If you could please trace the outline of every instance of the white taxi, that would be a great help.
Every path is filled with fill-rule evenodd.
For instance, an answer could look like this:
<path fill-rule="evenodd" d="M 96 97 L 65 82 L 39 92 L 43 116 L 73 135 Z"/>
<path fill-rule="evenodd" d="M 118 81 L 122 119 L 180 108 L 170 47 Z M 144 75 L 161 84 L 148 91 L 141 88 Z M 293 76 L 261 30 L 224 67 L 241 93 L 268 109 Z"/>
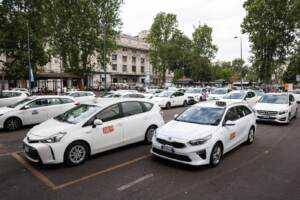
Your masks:
<path fill-rule="evenodd" d="M 29 97 L 19 102 L 9 106 L 0 108 L 0 128 L 4 128 L 10 131 L 18 129 L 22 126 L 25 125 L 37 124 L 47 120 L 68 110 L 76 105 L 75 101 L 72 97 L 66 96 L 52 96 L 41 96 Z"/>
<path fill-rule="evenodd" d="M 74 99 L 79 103 L 88 103 L 96 100 L 96 96 L 94 92 L 88 91 L 74 91 L 66 93 L 66 95 L 76 98 Z"/>
<path fill-rule="evenodd" d="M 250 90 L 235 90 L 230 92 L 224 96 L 223 95 L 222 101 L 231 102 L 244 102 L 248 103 L 249 106 L 252 107 L 256 104 L 259 99 L 259 98 L 254 91 Z"/>
<path fill-rule="evenodd" d="M 58 116 L 32 128 L 23 140 L 24 154 L 27 159 L 33 162 L 40 162 L 44 164 L 66 163 L 68 165 L 74 166 L 82 163 L 91 155 L 112 149 L 132 143 L 143 141 L 151 143 L 154 132 L 156 128 L 162 126 L 164 123 L 159 106 L 145 100 L 133 99 L 112 99 L 106 98 L 94 104 L 82 104 Z"/>
<path fill-rule="evenodd" d="M 186 106 L 187 104 L 187 99 L 186 95 L 182 92 L 178 91 L 171 91 L 167 90 L 160 93 L 156 96 L 152 98 L 152 101 L 158 104 L 161 108 L 170 109 L 171 107 L 178 106 Z"/>
<path fill-rule="evenodd" d="M 223 98 L 230 90 L 227 88 L 217 88 L 213 90 L 208 94 L 207 100 L 219 100 Z"/>
<path fill-rule="evenodd" d="M 7 90 L 3 90 L 1 93 L 0 98 L 0 107 L 13 105 L 14 104 L 27 98 L 29 95 L 24 92 L 20 91 Z"/>
<path fill-rule="evenodd" d="M 289 93 L 266 93 L 268 94 L 263 95 L 256 105 L 254 107 L 255 112 L 256 110 L 257 120 L 260 121 L 268 121 L 280 123 L 284 123 L 289 124 L 290 120 L 293 118 L 297 117 L 297 103 L 295 99 L 293 94 Z"/>
<path fill-rule="evenodd" d="M 219 164 L 223 155 L 239 145 L 245 142 L 249 144 L 253 143 L 256 129 L 256 119 L 255 114 L 246 103 L 231 103 L 227 104 L 223 102 L 208 101 L 208 102 L 196 104 L 179 115 L 173 120 L 161 127 L 157 129 L 153 139 L 151 153 L 156 156 L 178 162 L 196 166 L 209 164 L 213 167 Z"/>

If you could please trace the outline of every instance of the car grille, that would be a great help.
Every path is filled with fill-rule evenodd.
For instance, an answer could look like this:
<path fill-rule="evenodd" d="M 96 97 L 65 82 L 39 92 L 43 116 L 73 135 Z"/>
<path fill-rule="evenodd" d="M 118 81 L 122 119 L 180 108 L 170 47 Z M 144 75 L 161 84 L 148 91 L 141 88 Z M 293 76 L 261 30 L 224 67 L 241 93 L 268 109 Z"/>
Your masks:
<path fill-rule="evenodd" d="M 194 99 L 194 97 L 192 96 L 188 96 L 188 99 Z"/>
<path fill-rule="evenodd" d="M 188 156 L 175 154 L 163 151 L 156 148 L 153 148 L 152 150 L 153 152 L 162 156 L 163 156 L 174 159 L 181 161 L 187 162 L 191 162 L 191 160 Z"/>
<path fill-rule="evenodd" d="M 29 146 L 24 143 L 23 145 L 24 153 L 29 157 L 34 160 L 40 160 L 40 157 L 37 150 Z M 25 145 L 28 149 L 27 153 L 25 150 L 25 149 Z"/>
<path fill-rule="evenodd" d="M 261 110 L 257 110 L 257 113 L 263 115 L 267 115 L 274 116 L 278 114 L 278 112 L 274 111 L 269 111 Z"/>
<path fill-rule="evenodd" d="M 177 142 L 172 141 L 174 142 L 164 140 L 164 139 L 157 138 L 157 140 L 156 138 L 157 142 L 161 143 L 159 144 L 167 145 L 171 146 L 175 148 L 180 148 L 178 149 L 183 148 L 187 146 L 183 143 Z"/>

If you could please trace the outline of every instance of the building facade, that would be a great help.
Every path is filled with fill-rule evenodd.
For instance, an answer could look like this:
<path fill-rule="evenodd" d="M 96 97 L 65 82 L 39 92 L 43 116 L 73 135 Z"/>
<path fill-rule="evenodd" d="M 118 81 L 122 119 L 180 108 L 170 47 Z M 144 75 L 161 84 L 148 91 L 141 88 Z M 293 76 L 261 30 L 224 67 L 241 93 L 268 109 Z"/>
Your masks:
<path fill-rule="evenodd" d="M 51 57 L 45 66 L 40 67 L 41 70 L 36 74 L 35 81 L 35 86 L 39 88 L 46 88 L 51 91 L 56 91 L 56 89 L 65 87 L 70 88 L 98 88 L 103 87 L 105 79 L 108 87 L 114 84 L 125 84 L 129 86 L 132 85 L 155 85 L 159 84 L 159 79 L 156 73 L 154 73 L 152 65 L 150 64 L 149 53 L 149 46 L 144 39 L 147 31 L 142 31 L 139 36 L 133 36 L 121 34 L 117 41 L 117 50 L 113 52 L 110 57 L 110 61 L 106 66 L 106 77 L 105 74 L 104 66 L 101 66 L 97 61 L 96 57 L 91 58 L 95 66 L 91 76 L 86 80 L 79 76 L 64 72 L 60 58 Z M 174 74 L 169 72 L 166 75 L 166 82 L 171 82 Z M 13 87 L 28 87 L 29 84 L 20 82 Z"/>

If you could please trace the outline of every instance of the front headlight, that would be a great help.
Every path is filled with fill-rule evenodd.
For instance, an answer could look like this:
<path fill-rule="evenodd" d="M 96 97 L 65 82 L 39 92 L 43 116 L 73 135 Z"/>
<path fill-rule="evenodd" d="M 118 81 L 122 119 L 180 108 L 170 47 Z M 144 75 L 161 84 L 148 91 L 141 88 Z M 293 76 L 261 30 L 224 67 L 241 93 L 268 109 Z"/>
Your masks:
<path fill-rule="evenodd" d="M 53 135 L 45 139 L 40 140 L 41 143 L 55 143 L 61 141 L 61 140 L 66 134 L 66 132 L 60 132 L 58 133 Z"/>
<path fill-rule="evenodd" d="M 280 110 L 279 115 L 281 115 L 285 114 L 289 111 L 287 110 L 283 111 L 281 111 Z"/>
<path fill-rule="evenodd" d="M 190 141 L 189 144 L 194 145 L 192 146 L 200 145 L 204 144 L 206 142 L 213 137 L 212 136 L 211 134 L 203 138 Z"/>

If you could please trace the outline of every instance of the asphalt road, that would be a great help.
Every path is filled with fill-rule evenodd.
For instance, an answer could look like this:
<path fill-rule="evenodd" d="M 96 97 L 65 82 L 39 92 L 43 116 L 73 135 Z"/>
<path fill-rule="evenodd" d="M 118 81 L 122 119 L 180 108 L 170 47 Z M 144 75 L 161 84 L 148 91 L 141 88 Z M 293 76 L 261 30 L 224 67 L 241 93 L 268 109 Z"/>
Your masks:
<path fill-rule="evenodd" d="M 300 200 L 300 119 L 298 118 L 288 125 L 264 124 L 258 124 L 258 128 L 255 143 L 249 146 L 243 145 L 226 155 L 220 165 L 216 168 L 211 169 L 206 166 L 200 167 L 191 167 L 152 157 L 149 153 L 150 147 L 141 143 L 128 146 L 94 156 L 81 166 L 70 168 L 63 165 L 45 166 L 37 166 L 26 162 L 21 153 L 21 141 L 30 127 L 25 128 L 19 131 L 8 133 L 0 130 L 0 200 L 13 199 L 102 199 L 128 199 L 132 200 L 137 199 L 171 199 L 242 200 L 279 199 Z M 164 110 L 164 117 L 167 122 L 173 118 L 174 114 L 182 112 L 185 108 L 176 108 L 169 110 Z"/>

